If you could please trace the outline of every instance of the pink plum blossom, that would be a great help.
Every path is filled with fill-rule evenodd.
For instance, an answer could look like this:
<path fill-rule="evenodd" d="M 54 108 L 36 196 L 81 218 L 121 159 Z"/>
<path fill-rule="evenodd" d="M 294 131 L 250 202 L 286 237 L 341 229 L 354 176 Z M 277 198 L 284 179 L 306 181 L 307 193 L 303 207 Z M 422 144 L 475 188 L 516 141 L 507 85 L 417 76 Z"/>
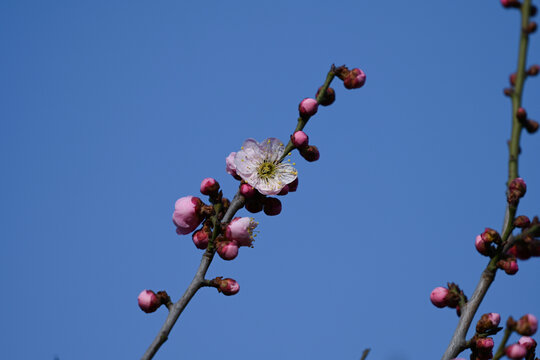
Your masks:
<path fill-rule="evenodd" d="M 280 162 L 282 156 L 285 148 L 282 142 L 275 138 L 269 138 L 259 143 L 253 139 L 247 139 L 243 144 L 241 149 L 234 158 L 234 163 L 236 168 L 236 172 L 244 181 L 258 190 L 261 194 L 268 195 L 274 195 L 280 192 L 283 187 L 296 179 L 297 175 L 296 169 L 289 162 Z"/>
<path fill-rule="evenodd" d="M 229 224 L 226 229 L 226 238 L 230 240 L 234 241 L 240 246 L 251 246 L 254 239 L 254 230 L 258 224 L 253 218 L 245 217 L 237 217 L 232 220 Z"/>
<path fill-rule="evenodd" d="M 234 161 L 236 154 L 236 152 L 231 152 L 227 158 L 226 159 L 226 172 L 234 177 L 235 179 L 240 180 L 242 179 L 237 175 L 235 162 Z"/>
<path fill-rule="evenodd" d="M 192 196 L 187 196 L 181 198 L 176 201 L 175 205 L 175 209 L 173 213 L 173 221 L 177 228 L 177 233 L 181 235 L 188 234 L 195 230 L 204 219 L 200 212 L 202 204 L 201 200 L 199 198 Z"/>

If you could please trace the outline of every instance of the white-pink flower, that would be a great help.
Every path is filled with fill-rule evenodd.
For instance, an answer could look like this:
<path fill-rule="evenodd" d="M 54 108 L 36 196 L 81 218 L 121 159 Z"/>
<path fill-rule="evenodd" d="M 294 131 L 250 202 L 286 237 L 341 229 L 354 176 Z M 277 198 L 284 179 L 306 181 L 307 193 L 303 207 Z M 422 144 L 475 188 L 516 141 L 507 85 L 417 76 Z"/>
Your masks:
<path fill-rule="evenodd" d="M 284 186 L 294 181 L 297 176 L 297 171 L 289 162 L 279 162 L 284 152 L 284 145 L 279 139 L 273 138 L 269 138 L 259 143 L 253 139 L 248 139 L 244 142 L 240 151 L 236 153 L 234 160 L 236 172 L 242 179 L 255 188 L 261 193 L 267 195 L 274 195 L 279 193 Z"/>
<path fill-rule="evenodd" d="M 228 240 L 234 241 L 240 246 L 250 246 L 254 239 L 254 230 L 258 224 L 253 218 L 245 217 L 237 217 L 232 220 L 229 224 L 226 229 L 226 236 Z"/>

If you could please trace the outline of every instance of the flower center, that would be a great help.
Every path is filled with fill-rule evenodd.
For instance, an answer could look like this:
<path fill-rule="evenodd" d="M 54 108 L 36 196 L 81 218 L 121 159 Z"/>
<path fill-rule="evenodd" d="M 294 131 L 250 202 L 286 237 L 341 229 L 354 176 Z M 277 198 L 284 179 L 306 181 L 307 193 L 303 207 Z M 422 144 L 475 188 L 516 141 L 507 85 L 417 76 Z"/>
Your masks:
<path fill-rule="evenodd" d="M 268 162 L 263 162 L 258 168 L 257 170 L 258 174 L 261 179 L 267 179 L 273 176 L 276 170 L 276 166 L 274 163 Z"/>

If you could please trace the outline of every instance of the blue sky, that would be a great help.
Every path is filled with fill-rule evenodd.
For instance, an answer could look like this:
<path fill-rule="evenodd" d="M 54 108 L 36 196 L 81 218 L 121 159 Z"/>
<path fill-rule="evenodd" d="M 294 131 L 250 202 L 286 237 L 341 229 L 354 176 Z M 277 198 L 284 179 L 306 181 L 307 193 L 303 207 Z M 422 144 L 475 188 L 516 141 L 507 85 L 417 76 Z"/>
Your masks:
<path fill-rule="evenodd" d="M 511 102 L 501 94 L 516 66 L 519 13 L 502 9 L 498 1 L 409 2 L 379 1 L 176 2 L 110 1 L 4 1 L 0 3 L 0 158 L 2 169 L 0 200 L 2 249 L 0 256 L 3 319 L 0 323 L 2 357 L 13 359 L 130 359 L 140 357 L 167 316 L 164 308 L 149 316 L 138 309 L 136 297 L 142 289 L 167 290 L 176 301 L 191 280 L 201 257 L 188 236 L 178 237 L 170 218 L 176 198 L 197 194 L 201 179 L 214 176 L 231 198 L 238 183 L 224 172 L 226 155 L 238 149 L 245 138 L 288 137 L 295 126 L 299 101 L 314 94 L 332 63 L 361 67 L 368 74 L 365 88 L 348 92 L 336 81 L 336 104 L 320 110 L 305 130 L 321 153 L 320 161 L 308 164 L 295 154 L 300 181 L 299 191 L 283 198 L 283 213 L 275 218 L 257 214 L 260 233 L 254 249 L 243 249 L 232 263 L 216 259 L 207 275 L 233 277 L 242 285 L 238 296 L 224 297 L 211 288 L 199 291 L 156 358 L 161 359 L 276 359 L 358 359 L 364 347 L 372 347 L 371 359 L 400 360 L 441 357 L 458 320 L 453 310 L 434 308 L 429 301 L 429 291 L 450 281 L 457 282 L 470 296 L 487 261 L 474 250 L 474 237 L 486 227 L 500 228 L 504 213 Z M 520 262 L 520 272 L 512 278 L 500 272 L 479 313 L 500 312 L 503 318 L 540 312 L 538 280 L 539 260 Z M 532 216 L 540 212 L 540 136 L 523 135 L 520 174 L 530 185 L 518 213 Z M 527 81 L 524 104 L 532 118 L 540 119 L 540 80 Z M 540 62 L 540 46 L 537 35 L 531 41 L 530 64 Z"/>

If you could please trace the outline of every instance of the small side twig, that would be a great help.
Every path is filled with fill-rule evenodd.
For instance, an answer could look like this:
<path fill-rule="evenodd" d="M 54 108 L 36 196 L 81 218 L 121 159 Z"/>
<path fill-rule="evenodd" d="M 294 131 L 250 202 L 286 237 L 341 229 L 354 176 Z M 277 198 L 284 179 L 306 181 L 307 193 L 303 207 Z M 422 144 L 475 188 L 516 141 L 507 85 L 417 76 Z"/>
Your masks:
<path fill-rule="evenodd" d="M 364 350 L 360 359 L 361 360 L 365 360 L 367 357 L 370 351 L 370 349 L 368 348 Z"/>

